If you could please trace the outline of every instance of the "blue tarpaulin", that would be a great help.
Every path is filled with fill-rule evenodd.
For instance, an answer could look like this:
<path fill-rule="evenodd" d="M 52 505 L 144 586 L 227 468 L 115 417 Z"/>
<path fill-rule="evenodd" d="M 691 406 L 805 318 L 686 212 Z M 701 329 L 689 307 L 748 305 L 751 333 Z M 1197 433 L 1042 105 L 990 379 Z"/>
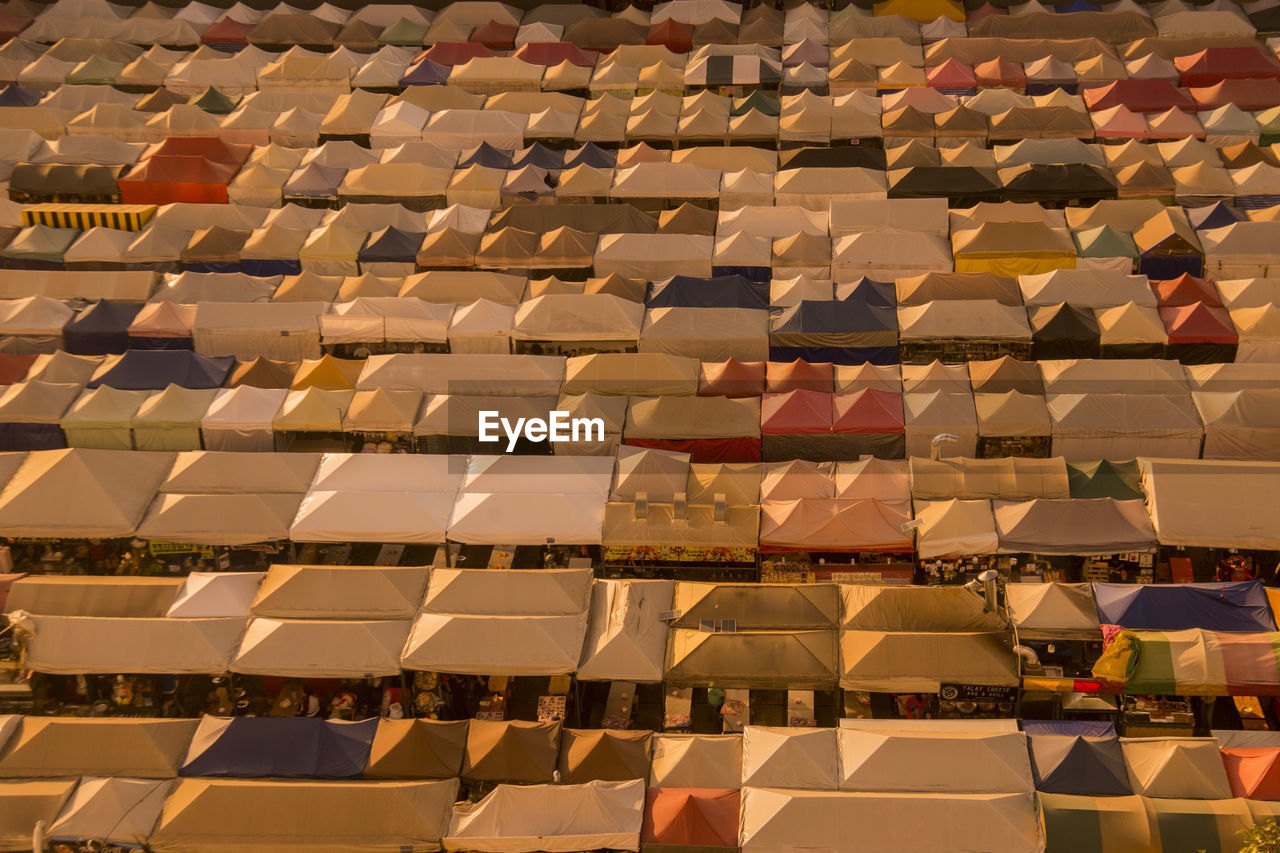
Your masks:
<path fill-rule="evenodd" d="M 367 765 L 378 722 L 376 718 L 355 722 L 325 720 L 316 718 L 236 717 L 202 722 L 179 775 L 249 778 L 269 777 L 350 778 L 362 775 Z"/>
<path fill-rule="evenodd" d="M 87 387 L 95 388 L 103 385 L 124 390 L 163 390 L 171 384 L 186 388 L 206 389 L 222 387 L 236 362 L 234 356 L 208 357 L 186 350 L 129 350 L 103 375 L 92 380 Z"/>
<path fill-rule="evenodd" d="M 141 305 L 120 303 L 102 299 L 82 312 L 67 323 L 63 330 L 64 344 L 66 352 L 82 355 L 122 354 L 128 347 L 128 329 L 141 309 Z"/>
<path fill-rule="evenodd" d="M 653 285 L 646 300 L 646 307 L 651 308 L 676 307 L 769 309 L 768 285 L 751 281 L 742 276 L 736 275 L 713 278 L 706 278 L 678 275 Z"/>
<path fill-rule="evenodd" d="M 1161 585 L 1093 583 L 1093 594 L 1101 623 L 1118 625 L 1131 629 L 1160 630 L 1172 631 L 1194 629 L 1229 632 L 1277 631 L 1277 626 L 1263 585 L 1257 581 Z"/>

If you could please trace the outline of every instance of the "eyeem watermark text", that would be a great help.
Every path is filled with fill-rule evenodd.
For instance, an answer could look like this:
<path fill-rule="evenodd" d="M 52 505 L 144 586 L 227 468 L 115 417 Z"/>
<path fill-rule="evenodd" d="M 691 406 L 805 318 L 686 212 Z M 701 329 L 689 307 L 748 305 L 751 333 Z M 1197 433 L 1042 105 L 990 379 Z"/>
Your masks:
<path fill-rule="evenodd" d="M 502 433 L 507 437 L 506 452 L 512 453 L 522 435 L 527 441 L 536 443 L 545 441 L 555 443 L 587 441 L 604 442 L 605 426 L 602 418 L 573 418 L 568 411 L 552 410 L 547 418 L 516 418 L 513 424 L 510 419 L 501 417 L 499 411 L 483 410 L 478 413 L 478 437 L 480 442 L 495 443 L 502 441 Z"/>

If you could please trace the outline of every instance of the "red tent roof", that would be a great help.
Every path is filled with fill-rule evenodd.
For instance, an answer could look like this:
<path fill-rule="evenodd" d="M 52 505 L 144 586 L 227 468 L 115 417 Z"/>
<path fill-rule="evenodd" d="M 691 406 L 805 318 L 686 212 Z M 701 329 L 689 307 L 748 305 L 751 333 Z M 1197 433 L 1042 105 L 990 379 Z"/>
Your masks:
<path fill-rule="evenodd" d="M 1273 800 L 1280 799 L 1280 748 L 1221 748 L 1221 752 L 1228 779 L 1234 796 L 1254 799 Z"/>
<path fill-rule="evenodd" d="M 248 144 L 228 143 L 217 137 L 170 137 L 146 150 L 144 158 L 165 157 L 172 156 L 200 158 L 211 162 L 238 166 L 244 163 L 252 152 L 254 145 Z"/>
<path fill-rule="evenodd" d="M 1026 84 L 1026 76 L 1021 65 L 1006 60 L 1002 58 L 996 58 L 979 64 L 974 67 L 974 73 L 978 85 L 992 87 L 1001 86 L 1013 88 L 1024 88 Z"/>
<path fill-rule="evenodd" d="M 1205 88 L 1191 88 L 1190 93 L 1201 109 L 1213 109 L 1230 103 L 1245 111 L 1264 110 L 1280 104 L 1280 79 L 1268 78 L 1264 79 L 1229 79 Z"/>
<path fill-rule="evenodd" d="M 1135 112 L 1163 112 L 1173 108 L 1189 111 L 1197 110 L 1196 102 L 1183 90 L 1173 85 L 1171 81 L 1163 79 L 1127 79 L 1112 82 L 1104 86 L 1083 89 L 1082 96 L 1089 110 L 1096 111 L 1108 109 L 1115 106 L 1122 105 Z"/>
<path fill-rule="evenodd" d="M 514 40 L 518 31 L 517 26 L 490 20 L 485 24 L 475 29 L 469 37 L 469 41 L 479 43 L 488 47 L 498 49 L 511 49 L 514 45 Z"/>
<path fill-rule="evenodd" d="M 231 180 L 238 171 L 238 166 L 231 164 L 214 162 L 201 157 L 171 155 L 148 157 L 141 161 L 118 180 L 123 190 L 125 183 L 140 182 L 188 183 L 218 183 L 225 184 Z"/>
<path fill-rule="evenodd" d="M 1237 344 L 1238 339 L 1228 313 L 1224 308 L 1207 306 L 1203 302 L 1190 305 L 1160 308 L 1160 314 L 1169 336 L 1169 344 L 1190 343 L 1206 343 Z"/>
<path fill-rule="evenodd" d="M 732 358 L 724 362 L 703 362 L 701 366 L 700 384 L 698 392 L 699 396 L 750 397 L 763 395 L 765 389 L 766 369 L 766 362 L 742 362 Z"/>
<path fill-rule="evenodd" d="M 834 367 L 832 363 L 810 363 L 800 359 L 789 363 L 777 362 L 769 362 L 767 368 L 766 390 L 772 393 L 783 393 L 794 390 L 808 390 L 829 393 L 834 392 Z"/>
<path fill-rule="evenodd" d="M 766 393 L 762 398 L 761 434 L 782 435 L 815 434 L 826 434 L 832 431 L 833 413 L 832 394 L 808 390 L 796 390 L 781 394 Z"/>
<path fill-rule="evenodd" d="M 677 53 L 688 53 L 692 48 L 692 39 L 693 29 L 691 25 L 683 24 L 672 19 L 668 19 L 650 26 L 645 43 L 649 45 L 664 45 L 670 50 Z"/>
<path fill-rule="evenodd" d="M 833 399 L 834 412 L 833 431 L 838 433 L 881 434 L 903 434 L 905 430 L 901 394 L 880 389 L 867 388 L 856 392 L 836 394 Z"/>
<path fill-rule="evenodd" d="M 649 788 L 646 792 L 646 803 L 642 826 L 641 843 L 709 848 L 729 848 L 737 846 L 740 791 L 733 789 L 666 788 Z"/>
<path fill-rule="evenodd" d="M 425 58 L 440 65 L 452 66 L 464 64 L 473 58 L 495 56 L 494 52 L 484 45 L 475 41 L 467 42 L 437 42 L 430 48 L 422 52 L 415 60 Z"/>
<path fill-rule="evenodd" d="M 1201 302 L 1211 307 L 1221 307 L 1223 304 L 1213 282 L 1208 279 L 1195 277 L 1184 273 L 1176 278 L 1150 282 L 1160 307 L 1178 307 Z"/>
<path fill-rule="evenodd" d="M 952 88 L 971 87 L 976 85 L 976 78 L 973 68 L 959 62 L 953 58 L 949 58 L 944 63 L 929 68 L 926 73 L 926 79 L 929 86 L 936 88 Z"/>
<path fill-rule="evenodd" d="M 8 385 L 23 381 L 37 356 L 33 355 L 21 355 L 9 353 L 0 353 L 0 384 Z"/>
<path fill-rule="evenodd" d="M 1181 83 L 1185 86 L 1209 86 L 1226 79 L 1250 78 L 1280 78 L 1280 62 L 1257 46 L 1237 46 L 1233 47 L 1209 47 L 1197 53 L 1174 58 L 1174 64 L 1181 74 Z"/>
<path fill-rule="evenodd" d="M 247 44 L 247 35 L 254 28 L 255 24 L 245 24 L 225 17 L 206 28 L 201 37 L 201 41 L 206 44 Z"/>
<path fill-rule="evenodd" d="M 0 12 L 0 38 L 7 40 L 15 37 L 32 24 L 33 19 L 13 16 Z"/>
<path fill-rule="evenodd" d="M 567 61 L 580 67 L 593 68 L 596 64 L 598 53 L 594 51 L 584 51 L 575 44 L 567 42 L 531 42 L 520 46 L 513 55 L 518 58 L 531 64 L 553 67 Z"/>

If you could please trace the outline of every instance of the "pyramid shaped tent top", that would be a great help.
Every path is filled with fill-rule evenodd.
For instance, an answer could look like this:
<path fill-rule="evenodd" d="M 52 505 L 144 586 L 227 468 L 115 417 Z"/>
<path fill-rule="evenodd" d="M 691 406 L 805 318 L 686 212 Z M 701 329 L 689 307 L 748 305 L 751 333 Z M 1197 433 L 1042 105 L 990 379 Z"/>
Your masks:
<path fill-rule="evenodd" d="M 1036 789 L 1047 793 L 1098 796 L 1126 796 L 1132 793 L 1122 751 L 1118 739 L 1046 734 L 1029 738 Z"/>
<path fill-rule="evenodd" d="M 113 538 L 131 536 L 175 456 L 170 453 L 135 452 L 122 454 L 111 451 L 74 448 L 32 453 L 0 494 L 0 531 L 9 536 L 43 538 Z"/>
<path fill-rule="evenodd" d="M 1132 460 L 1119 462 L 1101 460 L 1093 463 L 1068 463 L 1068 470 L 1071 498 L 1076 499 L 1110 498 L 1117 500 L 1141 500 L 1146 498 L 1141 486 L 1137 461 Z"/>

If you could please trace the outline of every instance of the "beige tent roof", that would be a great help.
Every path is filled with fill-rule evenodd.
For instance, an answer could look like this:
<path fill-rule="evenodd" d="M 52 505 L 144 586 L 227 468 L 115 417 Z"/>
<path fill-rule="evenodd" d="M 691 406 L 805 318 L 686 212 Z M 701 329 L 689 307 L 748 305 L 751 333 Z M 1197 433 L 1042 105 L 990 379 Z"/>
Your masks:
<path fill-rule="evenodd" d="M 692 395 L 697 393 L 699 378 L 699 363 L 697 359 L 658 353 L 603 353 L 571 358 L 565 364 L 564 382 L 561 393 L 574 395 L 589 392 L 605 394 L 630 394 L 655 396 Z"/>
<path fill-rule="evenodd" d="M 499 721 L 472 719 L 469 724 L 462 773 L 463 778 L 479 781 L 504 781 L 534 783 L 552 780 L 556 767 L 561 727 L 559 722 Z"/>
<path fill-rule="evenodd" d="M 46 825 L 49 836 L 56 838 L 94 839 L 128 845 L 141 845 L 147 840 L 154 828 L 173 783 L 167 780 L 148 780 L 121 778 L 85 777 L 54 822 Z"/>
<path fill-rule="evenodd" d="M 974 848 L 995 853 L 1023 853 L 1041 848 L 1042 840 L 1034 799 L 1030 793 L 1000 794 L 877 793 L 749 788 L 743 794 L 740 840 L 743 853 L 771 853 L 794 846 L 797 837 L 833 853 L 946 849 L 959 837 Z"/>
<path fill-rule="evenodd" d="M 836 636 L 834 630 L 741 631 L 734 633 L 710 633 L 694 629 L 675 629 L 669 635 L 665 680 L 668 685 L 681 686 L 706 685 L 729 688 L 829 689 L 835 683 L 837 662 Z"/>
<path fill-rule="evenodd" d="M 715 508 L 710 505 L 689 505 L 682 516 L 677 517 L 674 505 L 667 503 L 649 503 L 646 516 L 637 518 L 634 503 L 612 502 L 606 505 L 601 542 L 607 546 L 636 547 L 667 545 L 675 541 L 687 547 L 744 548 L 754 550 L 758 542 L 758 509 L 753 506 L 726 507 L 723 520 L 715 520 Z"/>
<path fill-rule="evenodd" d="M 915 499 L 914 504 L 915 519 L 922 522 L 916 533 L 916 551 L 921 558 L 956 555 L 991 554 L 998 550 L 998 537 L 990 500 L 927 500 Z"/>
<path fill-rule="evenodd" d="M 649 399 L 634 399 L 628 411 L 625 434 L 631 438 L 684 439 L 735 437 L 754 437 L 760 434 L 760 398 L 688 397 L 663 396 Z"/>
<path fill-rule="evenodd" d="M 593 582 L 588 617 L 588 631 L 577 676 L 581 680 L 656 682 L 661 680 L 669 624 L 659 617 L 671 607 L 675 583 L 664 580 L 597 580 Z"/>
<path fill-rule="evenodd" d="M 926 721 L 921 728 L 906 731 L 842 728 L 838 730 L 840 765 L 840 790 L 915 793 L 951 792 L 971 794 L 1031 793 L 1033 786 L 1026 735 L 1020 732 L 996 732 L 931 730 Z"/>
<path fill-rule="evenodd" d="M 1154 459 L 1139 459 L 1150 516 L 1159 541 L 1166 545 L 1271 549 L 1280 548 L 1280 527 L 1273 513 L 1267 511 L 1269 498 L 1280 486 L 1280 465 L 1273 463 Z"/>
<path fill-rule="evenodd" d="M 175 852 L 189 850 L 259 853 L 284 850 L 312 851 L 319 849 L 369 850 L 410 849 L 428 851 L 438 850 L 459 785 L 456 780 L 390 782 L 208 779 L 181 779 L 168 799 L 151 841 L 152 850 Z"/>
<path fill-rule="evenodd" d="M 467 739 L 468 720 L 446 721 L 427 719 L 392 719 L 384 718 L 379 721 L 364 776 L 368 778 L 453 778 L 460 774 Z"/>
<path fill-rule="evenodd" d="M 499 786 L 477 803 L 461 803 L 455 806 L 448 837 L 443 841 L 447 850 L 485 850 L 494 853 L 530 853 L 542 850 L 581 850 L 603 848 L 630 850 L 638 849 L 645 798 L 645 786 L 642 779 L 620 782 L 592 782 L 574 785 Z"/>
<path fill-rule="evenodd" d="M 1100 635 L 1097 613 L 1090 584 L 1044 583 L 1040 584 L 1010 584 L 1006 586 L 1007 609 L 1020 639 L 1070 640 L 1075 639 L 1096 640 Z"/>
<path fill-rule="evenodd" d="M 198 725 L 198 720 L 168 720 L 123 718 L 24 717 L 17 733 L 10 738 L 0 758 L 0 777 L 43 777 L 88 775 L 148 778 L 174 778 Z"/>
<path fill-rule="evenodd" d="M 847 630 L 840 633 L 841 667 L 840 684 L 845 689 L 891 692 L 938 692 L 942 683 L 955 683 L 1015 686 L 1019 683 L 1018 664 L 1007 633 L 954 633 L 896 632 Z"/>
<path fill-rule="evenodd" d="M 173 458 L 173 454 L 157 452 L 66 449 L 32 452 L 0 494 L 0 531 L 9 536 L 26 537 L 69 537 L 106 538 L 132 535 Z"/>
<path fill-rule="evenodd" d="M 630 779 L 647 780 L 650 767 L 650 750 L 653 733 L 649 731 L 625 731 L 602 729 L 566 729 L 562 732 L 558 767 L 560 784 L 572 784 L 593 781 L 624 781 Z"/>
<path fill-rule="evenodd" d="M 1069 498 L 1066 464 L 1061 458 L 1039 459 L 1010 457 L 999 459 L 933 459 L 913 458 L 909 461 L 913 498 L 934 500 L 965 499 L 1029 499 L 1041 497 Z"/>
<path fill-rule="evenodd" d="M 214 674 L 224 672 L 243 631 L 245 621 L 240 618 L 217 619 L 123 618 L 72 616 L 42 616 L 13 612 L 10 617 L 25 642 L 24 661 L 26 666 L 39 672 L 68 674 L 101 673 Z M 110 632 L 112 643 L 102 643 L 103 632 Z"/>
<path fill-rule="evenodd" d="M 183 584 L 183 578 L 143 577 L 108 577 L 94 578 L 30 575 L 15 582 L 10 588 L 4 607 L 5 612 L 21 610 L 31 614 L 98 617 L 160 617 L 164 615 Z"/>
<path fill-rule="evenodd" d="M 673 608 L 678 614 L 671 624 L 673 628 L 697 629 L 704 619 L 736 618 L 739 630 L 820 629 L 834 628 L 837 623 L 839 604 L 837 587 L 831 584 L 774 584 L 681 582 L 676 584 Z"/>
<path fill-rule="evenodd" d="M 652 747 L 652 760 L 649 783 L 652 788 L 738 788 L 741 783 L 743 740 L 740 735 L 689 735 L 656 733 Z"/>
<path fill-rule="evenodd" d="M 983 601 L 961 587 L 881 586 L 841 584 L 839 588 L 842 602 L 841 628 L 848 629 L 892 631 L 997 631 L 1002 627 L 1002 619 L 996 614 L 983 612 Z"/>
<path fill-rule="evenodd" d="M 821 728 L 814 729 L 749 725 L 744 729 L 742 780 L 742 786 L 796 789 L 832 789 L 836 787 L 839 777 L 838 763 L 839 759 L 835 729 Z"/>
<path fill-rule="evenodd" d="M 250 621 L 230 667 L 231 671 L 251 674 L 296 677 L 300 675 L 316 678 L 364 678 L 379 675 L 393 675 L 400 671 L 399 654 L 411 624 L 408 620 L 369 621 L 305 619 L 278 620 L 262 617 Z"/>
<path fill-rule="evenodd" d="M 1228 799 L 1231 795 L 1231 786 L 1228 781 L 1216 738 L 1122 738 L 1120 742 L 1134 793 L 1149 797 L 1199 799 Z"/>
<path fill-rule="evenodd" d="M 428 567 L 273 565 L 267 574 L 252 604 L 253 615 L 276 618 L 379 619 L 409 619 L 416 613 L 426 589 L 429 571 Z"/>
<path fill-rule="evenodd" d="M 77 785 L 77 781 L 73 779 L 14 781 L 0 782 L 0 846 L 12 850 L 30 849 L 33 829 L 39 821 L 47 827 L 52 825 Z"/>

